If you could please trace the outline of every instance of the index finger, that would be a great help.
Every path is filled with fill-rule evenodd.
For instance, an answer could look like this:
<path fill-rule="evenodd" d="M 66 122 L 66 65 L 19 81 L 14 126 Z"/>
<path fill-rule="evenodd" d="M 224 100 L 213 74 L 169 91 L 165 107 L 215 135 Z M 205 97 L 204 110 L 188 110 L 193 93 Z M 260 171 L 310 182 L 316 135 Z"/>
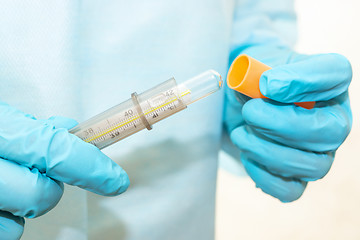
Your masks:
<path fill-rule="evenodd" d="M 260 79 L 260 90 L 263 95 L 273 100 L 284 103 L 315 101 L 325 101 L 336 97 L 347 91 L 352 78 L 352 71 L 350 63 L 344 56 L 337 54 L 320 54 L 306 57 L 299 61 L 292 63 L 276 67 L 263 73 Z"/>
<path fill-rule="evenodd" d="M 103 195 L 116 195 L 125 191 L 129 184 L 129 180 L 125 171 L 97 148 L 90 144 L 84 142 L 76 136 L 69 133 L 66 128 L 57 128 L 52 124 L 26 117 L 26 115 L 4 103 L 0 103 L 0 137 L 0 156 L 4 158 L 30 168 L 37 168 L 41 172 L 54 179 Z M 57 125 L 61 124 L 57 120 Z"/>

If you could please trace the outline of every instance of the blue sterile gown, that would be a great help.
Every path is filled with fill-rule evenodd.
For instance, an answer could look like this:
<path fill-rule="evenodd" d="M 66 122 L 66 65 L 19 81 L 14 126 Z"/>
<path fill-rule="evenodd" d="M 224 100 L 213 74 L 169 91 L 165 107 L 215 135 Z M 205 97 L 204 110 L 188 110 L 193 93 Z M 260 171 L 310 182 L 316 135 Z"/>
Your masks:
<path fill-rule="evenodd" d="M 84 1 L 74 0 L 45 1 L 3 0 L 0 7 L 0 98 L 11 105 L 40 118 L 61 115 L 75 119 L 80 122 L 129 98 L 131 93 L 135 91 L 139 93 L 173 76 L 180 82 L 209 69 L 214 69 L 225 75 L 229 64 L 228 60 L 231 51 L 242 44 L 253 44 L 262 34 L 272 39 L 272 31 L 283 34 L 290 43 L 294 39 L 293 21 L 293 1 L 281 0 L 264 1 L 258 0 L 189 0 L 177 1 L 155 0 L 110 0 L 102 1 L 88 0 Z M 71 186 L 66 186 L 65 193 L 57 207 L 45 215 L 35 219 L 27 219 L 23 239 L 90 240 L 100 239 L 153 240 L 166 239 L 177 240 L 214 239 L 215 191 L 218 154 L 221 143 L 223 96 L 222 91 L 196 103 L 185 110 L 155 125 L 152 131 L 145 130 L 107 148 L 103 151 L 125 169 L 129 175 L 131 184 L 127 192 L 117 197 L 102 197 Z"/>

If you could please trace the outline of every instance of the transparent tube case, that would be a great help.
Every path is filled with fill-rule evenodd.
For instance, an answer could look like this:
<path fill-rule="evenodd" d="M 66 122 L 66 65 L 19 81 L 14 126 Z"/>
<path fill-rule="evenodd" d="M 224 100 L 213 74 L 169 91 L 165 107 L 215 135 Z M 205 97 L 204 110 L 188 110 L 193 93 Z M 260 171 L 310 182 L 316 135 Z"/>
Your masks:
<path fill-rule="evenodd" d="M 220 75 L 213 70 L 209 70 L 179 85 L 178 86 L 174 78 L 168 80 L 138 95 L 136 92 L 132 94 L 130 99 L 111 108 L 102 113 L 95 116 L 71 129 L 70 132 L 74 134 L 83 140 L 96 146 L 100 149 L 104 148 L 141 130 L 145 128 L 151 130 L 153 124 L 184 109 L 190 104 L 219 90 L 222 86 L 222 80 Z"/>

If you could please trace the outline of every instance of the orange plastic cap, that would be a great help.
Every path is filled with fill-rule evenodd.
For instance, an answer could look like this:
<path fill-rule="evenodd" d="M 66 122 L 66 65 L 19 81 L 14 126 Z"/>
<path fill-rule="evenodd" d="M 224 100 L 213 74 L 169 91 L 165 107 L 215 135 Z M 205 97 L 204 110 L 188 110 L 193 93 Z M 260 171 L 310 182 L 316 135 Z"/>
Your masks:
<path fill-rule="evenodd" d="M 247 55 L 242 54 L 235 59 L 230 67 L 227 77 L 227 83 L 229 87 L 239 92 L 252 98 L 267 98 L 261 94 L 259 87 L 259 81 L 262 73 L 272 68 L 268 66 Z"/>
<path fill-rule="evenodd" d="M 245 54 L 241 54 L 235 59 L 230 67 L 229 71 L 227 75 L 227 83 L 230 88 L 235 90 L 239 92 L 252 98 L 267 98 L 260 92 L 259 83 L 261 75 L 266 71 L 272 68 L 263 63 Z M 311 109 L 315 106 L 315 102 L 302 102 L 300 103 L 294 103 L 297 105 L 307 109 Z"/>

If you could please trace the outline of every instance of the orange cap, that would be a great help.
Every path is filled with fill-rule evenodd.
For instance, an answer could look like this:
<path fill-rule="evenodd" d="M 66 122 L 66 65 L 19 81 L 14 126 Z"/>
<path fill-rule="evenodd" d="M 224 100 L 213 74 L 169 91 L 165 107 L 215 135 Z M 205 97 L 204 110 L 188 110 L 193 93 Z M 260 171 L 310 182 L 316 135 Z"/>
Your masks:
<path fill-rule="evenodd" d="M 245 54 L 241 54 L 234 60 L 228 72 L 227 77 L 227 83 L 230 88 L 235 90 L 239 92 L 252 98 L 267 98 L 260 92 L 259 83 L 262 73 L 272 68 L 263 63 Z M 315 102 L 302 102 L 300 103 L 294 103 L 297 105 L 307 109 L 311 109 L 315 106 Z"/>

